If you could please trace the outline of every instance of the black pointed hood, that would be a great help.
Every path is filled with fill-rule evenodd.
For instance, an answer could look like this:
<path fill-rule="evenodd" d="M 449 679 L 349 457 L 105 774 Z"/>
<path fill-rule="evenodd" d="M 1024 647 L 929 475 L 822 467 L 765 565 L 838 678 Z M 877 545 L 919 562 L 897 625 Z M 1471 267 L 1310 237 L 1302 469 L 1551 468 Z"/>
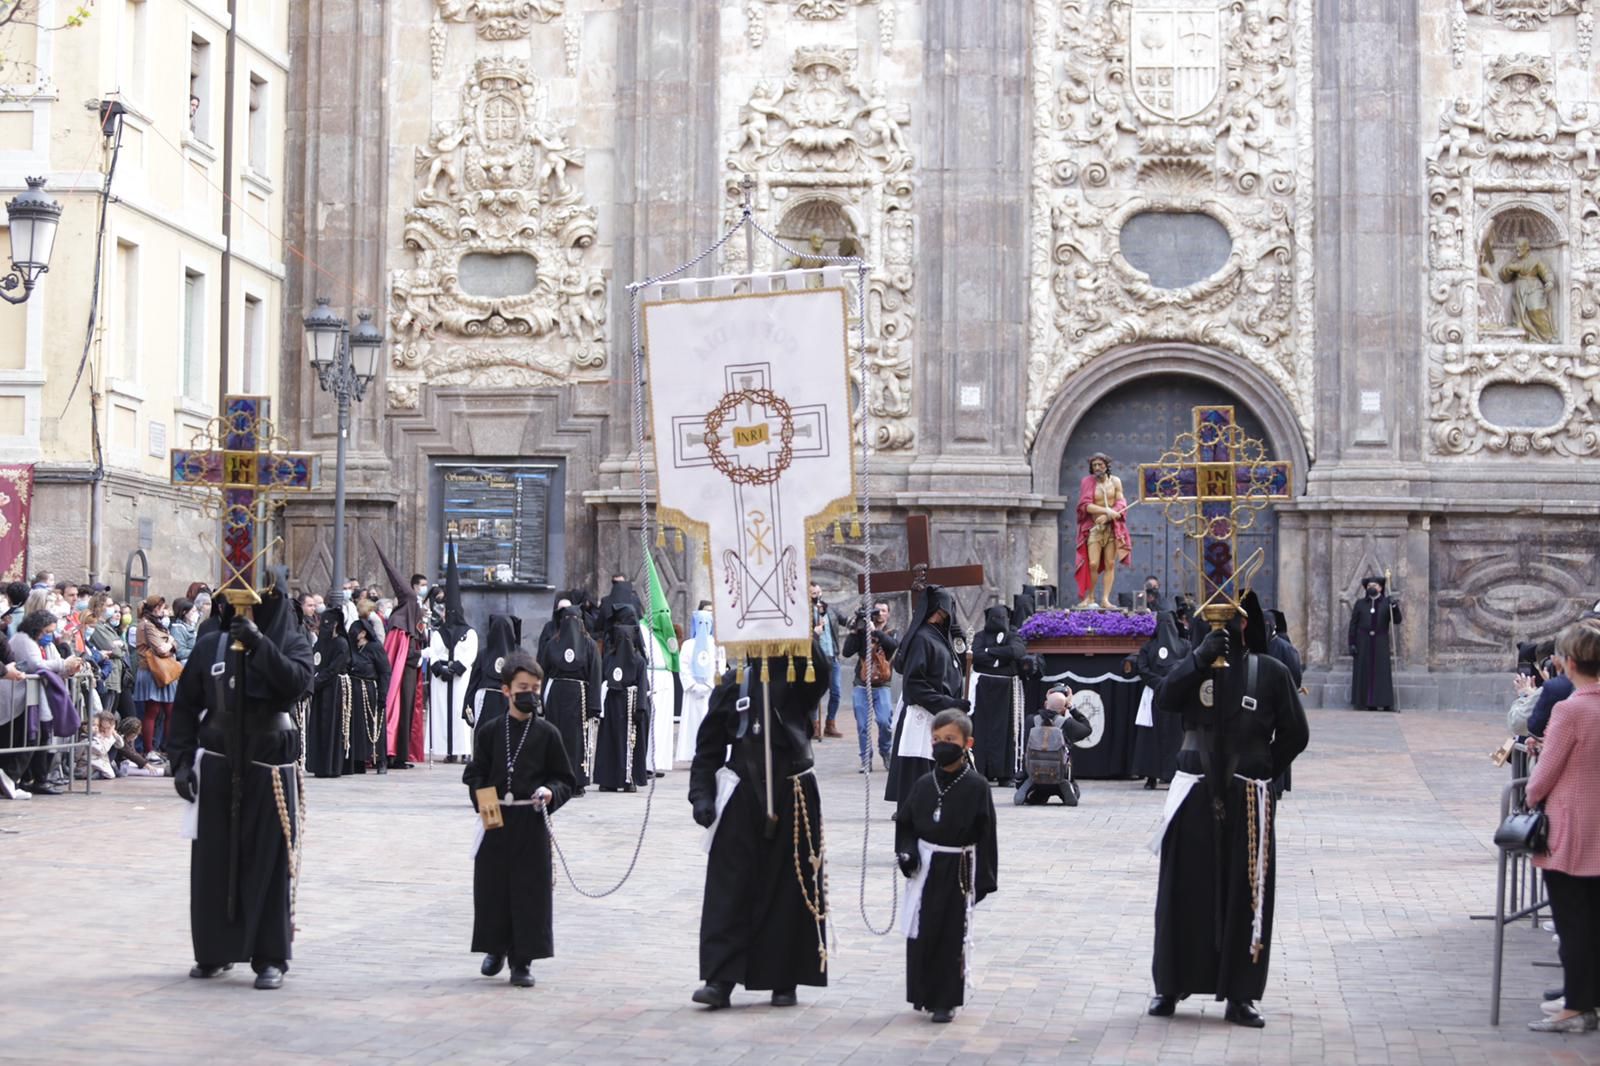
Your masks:
<path fill-rule="evenodd" d="M 1154 637 L 1157 647 L 1165 647 L 1174 658 L 1187 647 L 1187 643 L 1182 637 L 1173 611 L 1163 610 L 1157 613 L 1157 627 Z"/>
<path fill-rule="evenodd" d="M 1266 616 L 1255 590 L 1249 590 L 1244 595 L 1241 602 L 1247 623 L 1244 634 L 1244 642 L 1250 652 L 1263 653 L 1267 651 L 1269 639 Z"/>
<path fill-rule="evenodd" d="M 461 597 L 460 579 L 456 546 L 452 534 L 447 541 L 447 560 L 445 584 L 445 613 L 444 624 L 440 630 L 441 638 L 447 650 L 453 657 L 455 648 L 465 637 L 470 630 L 466 622 Z"/>
<path fill-rule="evenodd" d="M 521 646 L 521 619 L 513 615 L 494 614 L 490 617 L 469 677 L 465 694 L 466 706 L 473 706 L 474 695 L 481 689 L 498 687 L 501 682 L 500 671 L 505 658 Z"/>
<path fill-rule="evenodd" d="M 917 612 L 912 622 L 908 627 L 895 656 L 892 668 L 903 674 L 908 652 L 918 631 L 925 627 L 932 628 L 947 645 L 951 643 L 953 634 L 957 631 L 954 619 L 955 604 L 952 593 L 943 586 L 929 585 L 925 590 Z M 942 609 L 946 616 L 945 620 L 935 627 L 929 620 L 931 615 Z"/>
<path fill-rule="evenodd" d="M 997 604 L 991 606 L 985 610 L 984 619 L 984 631 L 1000 634 L 1007 632 L 1011 625 L 1010 613 L 1004 606 Z"/>
<path fill-rule="evenodd" d="M 410 583 L 396 570 L 374 538 L 372 543 L 394 591 L 396 606 L 386 621 L 387 629 L 402 631 L 413 640 L 418 639 L 418 629 L 423 617 L 422 608 Z"/>
<path fill-rule="evenodd" d="M 640 650 L 642 637 L 639 629 L 637 612 L 630 606 L 622 605 L 614 609 L 612 624 L 607 636 L 607 646 L 602 671 L 602 680 L 608 683 L 617 683 L 619 669 L 621 679 L 625 681 L 633 677 L 642 658 Z"/>

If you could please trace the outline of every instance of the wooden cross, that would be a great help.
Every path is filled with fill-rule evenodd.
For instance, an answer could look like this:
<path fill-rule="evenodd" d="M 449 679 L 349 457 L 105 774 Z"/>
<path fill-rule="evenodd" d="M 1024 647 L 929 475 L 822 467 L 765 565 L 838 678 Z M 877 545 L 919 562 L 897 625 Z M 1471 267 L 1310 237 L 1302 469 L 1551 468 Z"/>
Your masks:
<path fill-rule="evenodd" d="M 256 529 L 264 503 L 272 494 L 310 491 L 317 483 L 319 456 L 313 453 L 274 452 L 269 396 L 231 395 L 225 397 L 225 414 L 210 429 L 210 448 L 175 449 L 170 453 L 171 485 L 210 488 L 221 493 L 224 573 L 218 592 L 258 603 L 256 563 L 263 550 L 257 547 Z"/>
<path fill-rule="evenodd" d="M 984 568 L 978 564 L 947 567 L 932 567 L 931 562 L 929 520 L 927 516 L 911 515 L 906 518 L 906 528 L 909 568 L 902 571 L 873 572 L 873 593 L 913 592 L 916 599 L 930 584 L 946 587 L 966 587 L 981 586 L 984 581 Z M 866 590 L 866 575 L 859 575 L 858 588 L 863 594 Z"/>
<path fill-rule="evenodd" d="M 1139 466 L 1140 501 L 1166 504 L 1168 520 L 1180 525 L 1199 548 L 1200 603 L 1237 603 L 1242 593 L 1235 582 L 1235 538 L 1270 501 L 1290 498 L 1293 480 L 1292 463 L 1267 459 L 1262 441 L 1247 438 L 1230 405 L 1201 405 L 1193 408 L 1193 431 L 1181 435 L 1159 462 Z"/>

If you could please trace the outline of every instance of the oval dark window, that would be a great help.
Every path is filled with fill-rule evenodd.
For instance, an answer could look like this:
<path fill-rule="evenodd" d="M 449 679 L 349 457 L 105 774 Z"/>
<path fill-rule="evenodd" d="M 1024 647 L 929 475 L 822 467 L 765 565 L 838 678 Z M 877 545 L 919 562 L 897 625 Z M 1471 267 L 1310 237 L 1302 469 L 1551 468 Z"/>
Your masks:
<path fill-rule="evenodd" d="M 1180 289 L 1211 277 L 1226 264 L 1233 245 L 1228 231 L 1218 220 L 1202 212 L 1143 211 L 1132 216 L 1124 223 L 1119 236 L 1121 252 L 1130 265 L 1149 276 L 1152 285 L 1164 289 Z"/>

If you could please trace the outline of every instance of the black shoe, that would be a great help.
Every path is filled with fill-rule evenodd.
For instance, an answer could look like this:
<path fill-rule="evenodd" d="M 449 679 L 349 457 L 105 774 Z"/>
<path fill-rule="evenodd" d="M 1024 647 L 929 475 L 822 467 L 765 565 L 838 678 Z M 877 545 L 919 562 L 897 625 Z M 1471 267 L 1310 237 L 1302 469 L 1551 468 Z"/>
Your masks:
<path fill-rule="evenodd" d="M 1156 788 L 1157 782 L 1155 777 L 1146 777 L 1143 787 L 1146 790 L 1155 790 Z"/>
<path fill-rule="evenodd" d="M 1225 1018 L 1228 1022 L 1245 1027 L 1256 1028 L 1264 1028 L 1266 1023 L 1263 1017 L 1249 1001 L 1229 1000 L 1225 1012 Z"/>
<path fill-rule="evenodd" d="M 45 783 L 38 783 L 28 786 L 25 790 L 36 796 L 55 796 L 64 794 L 64 790 L 56 786 L 47 782 Z"/>
<path fill-rule="evenodd" d="M 497 976 L 503 969 L 505 962 L 505 956 L 491 953 L 484 955 L 480 968 L 480 972 L 483 976 L 490 977 Z"/>
<path fill-rule="evenodd" d="M 954 1015 L 953 1010 L 947 1009 L 937 1009 L 932 1012 L 931 1022 L 941 1024 L 947 1024 L 953 1021 Z"/>
<path fill-rule="evenodd" d="M 381 775 L 388 773 L 388 765 L 383 761 L 378 761 L 375 772 Z"/>
<path fill-rule="evenodd" d="M 254 988 L 262 990 L 274 990 L 282 987 L 284 976 L 283 970 L 275 964 L 267 964 L 257 973 L 254 983 Z"/>
<path fill-rule="evenodd" d="M 574 790 L 573 795 L 575 797 L 580 797 L 586 795 L 587 789 L 583 787 L 579 787 Z"/>
<path fill-rule="evenodd" d="M 795 989 L 772 991 L 770 1002 L 773 1007 L 791 1007 L 796 1006 L 798 1002 Z"/>
<path fill-rule="evenodd" d="M 625 793 L 638 793 L 638 786 L 634 784 L 629 784 L 622 787 L 621 791 Z"/>
<path fill-rule="evenodd" d="M 214 978 L 227 971 L 232 969 L 232 964 L 207 965 L 196 963 L 189 972 L 189 977 L 196 979 L 209 979 Z"/>
<path fill-rule="evenodd" d="M 535 979 L 531 973 L 530 966 L 526 964 L 521 965 L 513 964 L 511 968 L 509 981 L 513 987 L 530 988 L 535 986 Z"/>
<path fill-rule="evenodd" d="M 692 1001 L 705 1006 L 713 1010 L 726 1008 L 731 1005 L 732 983 L 727 982 L 707 981 L 702 987 L 696 990 L 691 997 Z"/>
<path fill-rule="evenodd" d="M 1158 993 L 1151 998 L 1147 1011 L 1148 1016 L 1161 1017 L 1171 1017 L 1175 1012 L 1178 997 Z"/>

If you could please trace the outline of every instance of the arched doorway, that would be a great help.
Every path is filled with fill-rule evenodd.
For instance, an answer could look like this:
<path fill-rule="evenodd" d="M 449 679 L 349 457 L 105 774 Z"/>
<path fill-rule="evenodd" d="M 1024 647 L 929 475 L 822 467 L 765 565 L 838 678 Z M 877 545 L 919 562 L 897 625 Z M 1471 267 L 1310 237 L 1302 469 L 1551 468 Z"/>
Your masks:
<path fill-rule="evenodd" d="M 1060 520 L 1059 584 L 1063 603 L 1077 601 L 1074 573 L 1077 535 L 1075 505 L 1089 456 L 1099 451 L 1110 455 L 1130 501 L 1138 499 L 1137 465 L 1157 461 L 1178 435 L 1192 429 L 1192 408 L 1196 405 L 1232 404 L 1236 420 L 1250 437 L 1265 441 L 1269 455 L 1281 454 L 1256 413 L 1234 394 L 1208 380 L 1187 374 L 1163 373 L 1140 377 L 1112 389 L 1092 405 L 1073 428 L 1064 449 L 1059 470 L 1059 492 L 1069 503 Z M 1182 562 L 1183 533 L 1167 521 L 1162 508 L 1142 505 L 1131 508 L 1127 519 L 1133 550 L 1131 566 L 1118 571 L 1117 593 L 1136 593 L 1148 574 L 1159 577 L 1167 602 L 1179 590 L 1195 596 L 1195 576 Z M 1242 559 L 1263 548 L 1266 563 L 1252 584 L 1269 607 L 1276 600 L 1277 518 L 1273 508 L 1260 513 L 1253 528 L 1239 535 L 1238 550 Z"/>

